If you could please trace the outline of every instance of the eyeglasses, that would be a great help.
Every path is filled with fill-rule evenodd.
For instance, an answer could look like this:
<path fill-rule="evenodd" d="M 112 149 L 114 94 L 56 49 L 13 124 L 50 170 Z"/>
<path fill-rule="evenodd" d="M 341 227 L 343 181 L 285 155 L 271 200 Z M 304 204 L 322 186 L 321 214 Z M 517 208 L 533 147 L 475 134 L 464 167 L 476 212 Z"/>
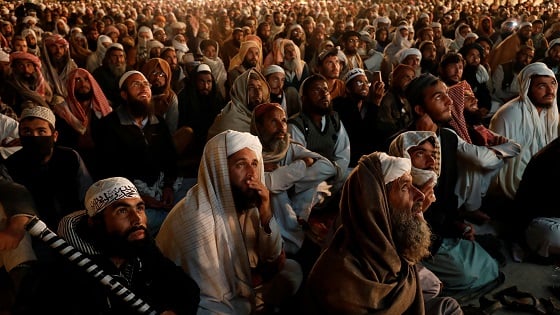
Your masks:
<path fill-rule="evenodd" d="M 372 86 L 371 85 L 371 82 L 358 80 L 359 81 L 355 81 L 356 86 L 361 87 L 365 85 L 368 87 Z"/>
<path fill-rule="evenodd" d="M 166 73 L 165 73 L 162 71 L 155 71 L 150 74 L 150 75 L 154 77 L 167 77 Z"/>
<path fill-rule="evenodd" d="M 151 87 L 153 85 L 146 81 L 134 81 L 130 83 L 130 87 L 135 88 L 147 87 Z"/>

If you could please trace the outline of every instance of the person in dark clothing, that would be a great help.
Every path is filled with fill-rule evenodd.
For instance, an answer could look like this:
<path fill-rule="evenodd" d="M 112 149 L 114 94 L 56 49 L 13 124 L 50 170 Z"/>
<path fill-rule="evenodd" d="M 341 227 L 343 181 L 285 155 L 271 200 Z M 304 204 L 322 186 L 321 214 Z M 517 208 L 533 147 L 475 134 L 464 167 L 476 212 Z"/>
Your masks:
<path fill-rule="evenodd" d="M 103 118 L 92 132 L 93 137 L 99 159 L 98 163 L 100 178 L 115 176 L 125 177 L 133 181 L 138 188 L 142 197 L 146 203 L 151 231 L 155 235 L 162 221 L 175 202 L 175 183 L 177 178 L 176 151 L 170 132 L 163 118 L 154 115 L 150 84 L 142 73 L 138 71 L 128 71 L 121 77 L 119 84 L 121 97 L 125 100 L 115 111 Z"/>
<path fill-rule="evenodd" d="M 352 167 L 356 166 L 361 156 L 369 154 L 375 151 L 382 151 L 381 145 L 385 140 L 379 132 L 376 123 L 378 110 L 383 94 L 384 84 L 380 81 L 374 83 L 373 88 L 371 82 L 369 82 L 364 70 L 360 68 L 353 68 L 343 77 L 346 85 L 346 96 L 333 99 L 333 108 L 338 114 L 347 131 L 350 142 L 351 153 L 349 166 Z"/>
<path fill-rule="evenodd" d="M 196 282 L 170 260 L 164 257 L 147 231 L 147 219 L 145 211 L 145 204 L 134 185 L 127 178 L 113 177 L 98 181 L 89 188 L 86 195 L 85 210 L 76 211 L 63 218 L 57 233 L 78 250 L 86 255 L 106 273 L 111 276 L 153 308 L 160 314 L 196 314 L 200 297 L 200 291 Z M 52 307 L 56 310 L 55 314 L 117 314 L 121 315 L 138 314 L 122 298 L 110 292 L 108 288 L 77 265 L 68 260 L 61 263 L 53 277 L 56 281 L 55 288 L 59 289 L 56 294 L 62 294 L 68 298 L 65 303 L 55 303 L 46 301 L 47 308 Z"/>

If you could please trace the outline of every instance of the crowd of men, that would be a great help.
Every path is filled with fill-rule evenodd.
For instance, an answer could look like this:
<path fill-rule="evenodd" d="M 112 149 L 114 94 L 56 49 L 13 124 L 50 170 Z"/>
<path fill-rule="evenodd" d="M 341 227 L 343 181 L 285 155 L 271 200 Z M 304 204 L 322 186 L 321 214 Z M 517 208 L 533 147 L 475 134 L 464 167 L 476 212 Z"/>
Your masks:
<path fill-rule="evenodd" d="M 161 314 L 352 314 L 373 312 L 383 314 L 462 314 L 461 303 L 453 297 L 488 290 L 502 281 L 503 252 L 477 233 L 481 225 L 498 226 L 492 241 L 509 240 L 528 257 L 546 259 L 560 255 L 560 220 L 553 197 L 557 186 L 540 184 L 543 172 L 558 174 L 558 78 L 560 74 L 560 5 L 553 3 L 490 4 L 452 1 L 432 1 L 409 4 L 381 1 L 227 1 L 205 2 L 171 1 L 43 1 L 0 2 L 0 268 L 9 283 L 2 289 L 11 294 L 0 300 L 0 306 L 11 314 L 135 314 L 128 301 L 25 230 L 33 215 Z"/>

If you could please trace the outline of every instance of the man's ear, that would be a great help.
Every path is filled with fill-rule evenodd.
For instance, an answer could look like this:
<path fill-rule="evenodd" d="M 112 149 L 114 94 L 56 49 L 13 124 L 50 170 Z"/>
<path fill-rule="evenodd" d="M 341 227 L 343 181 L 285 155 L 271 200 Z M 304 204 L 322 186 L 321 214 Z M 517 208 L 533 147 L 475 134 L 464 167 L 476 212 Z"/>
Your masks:
<path fill-rule="evenodd" d="M 127 92 L 125 90 L 121 90 L 120 93 L 122 99 L 127 100 Z"/>
<path fill-rule="evenodd" d="M 414 105 L 413 109 L 415 113 L 419 116 L 423 116 L 425 113 L 424 108 L 423 110 L 422 106 L 418 105 Z"/>

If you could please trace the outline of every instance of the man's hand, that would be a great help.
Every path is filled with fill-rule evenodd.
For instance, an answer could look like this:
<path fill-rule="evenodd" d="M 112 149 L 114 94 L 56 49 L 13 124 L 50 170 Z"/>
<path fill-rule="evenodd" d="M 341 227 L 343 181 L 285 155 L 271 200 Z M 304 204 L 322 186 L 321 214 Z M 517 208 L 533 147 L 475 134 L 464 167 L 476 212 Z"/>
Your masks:
<path fill-rule="evenodd" d="M 382 81 L 378 81 L 373 83 L 370 90 L 372 101 L 372 102 L 378 106 L 380 106 L 383 97 L 385 92 L 384 89 L 384 84 Z"/>
<path fill-rule="evenodd" d="M 422 212 L 425 212 L 432 203 L 436 201 L 436 197 L 434 192 L 435 182 L 435 178 L 431 178 L 419 188 L 425 196 L 422 207 Z"/>
<path fill-rule="evenodd" d="M 469 223 L 462 222 L 458 222 L 457 224 L 457 228 L 458 228 L 462 238 L 467 240 L 474 241 L 475 237 L 475 231 L 473 225 Z"/>
<path fill-rule="evenodd" d="M 261 224 L 267 233 L 270 233 L 270 229 L 268 224 L 272 217 L 272 213 L 270 205 L 270 195 L 269 191 L 263 183 L 258 178 L 254 176 L 250 176 L 250 178 L 246 182 L 249 188 L 255 190 L 259 196 L 261 200 L 261 202 L 258 208 Z"/>
<path fill-rule="evenodd" d="M 304 161 L 307 167 L 308 167 L 312 166 L 315 162 L 315 159 L 314 159 L 310 157 L 303 157 L 305 158 L 300 159 Z"/>
<path fill-rule="evenodd" d="M 23 238 L 25 234 L 25 225 L 29 220 L 29 218 L 25 216 L 16 216 L 10 218 L 9 224 L 5 230 L 0 231 L 0 250 L 8 250 L 15 249 Z"/>

